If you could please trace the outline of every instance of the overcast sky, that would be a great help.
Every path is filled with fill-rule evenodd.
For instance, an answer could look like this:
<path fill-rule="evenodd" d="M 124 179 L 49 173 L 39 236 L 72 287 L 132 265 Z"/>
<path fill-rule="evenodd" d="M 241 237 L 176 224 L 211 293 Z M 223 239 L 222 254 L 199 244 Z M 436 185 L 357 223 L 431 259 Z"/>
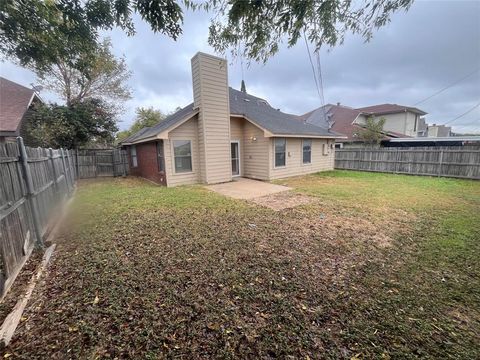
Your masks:
<path fill-rule="evenodd" d="M 459 132 L 480 132 L 480 106 L 457 120 L 451 121 L 480 103 L 480 1 L 416 1 L 407 13 L 401 12 L 394 15 L 390 24 L 376 32 L 373 39 L 367 44 L 359 37 L 349 35 L 344 44 L 321 54 L 325 102 L 359 107 L 383 103 L 394 103 L 411 106 L 469 74 L 469 77 L 428 100 L 416 106 L 428 113 L 427 118 L 428 123 L 442 124 L 448 122 Z M 120 31 L 116 30 L 108 34 L 112 39 L 115 54 L 125 56 L 129 67 L 133 73 L 130 82 L 134 98 L 126 104 L 126 112 L 122 116 L 121 129 L 127 128 L 133 120 L 135 107 L 150 106 L 169 112 L 192 101 L 190 58 L 198 51 L 213 53 L 207 42 L 209 14 L 186 12 L 185 17 L 184 32 L 181 38 L 176 42 L 158 34 L 153 34 L 145 23 L 137 21 L 137 35 L 130 38 Z M 284 48 L 265 65 L 258 64 L 244 65 L 244 76 L 249 93 L 266 99 L 273 106 L 286 112 L 301 114 L 320 106 L 320 100 L 316 90 L 305 44 L 300 42 L 293 48 Z M 0 75 L 27 86 L 35 81 L 35 75 L 10 63 L 0 63 Z M 238 89 L 242 78 L 240 60 L 232 60 L 228 55 L 230 86 Z M 48 100 L 55 100 L 55 96 L 44 91 L 41 95 Z"/>

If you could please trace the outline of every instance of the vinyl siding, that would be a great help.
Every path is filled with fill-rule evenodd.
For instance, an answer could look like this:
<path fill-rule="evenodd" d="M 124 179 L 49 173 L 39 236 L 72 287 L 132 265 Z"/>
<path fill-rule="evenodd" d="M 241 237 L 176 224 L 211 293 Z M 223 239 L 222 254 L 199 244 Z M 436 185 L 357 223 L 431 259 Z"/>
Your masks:
<path fill-rule="evenodd" d="M 243 175 L 250 178 L 264 180 L 269 180 L 269 149 L 270 139 L 264 137 L 264 131 L 247 121 L 244 121 L 243 131 L 244 155 Z M 253 142 L 252 137 L 255 137 L 257 140 Z"/>
<path fill-rule="evenodd" d="M 195 106 L 198 106 L 200 111 L 198 124 L 199 132 L 199 160 L 201 164 L 200 180 L 205 183 L 218 183 L 232 180 L 231 171 L 230 140 L 230 126 L 227 64 L 226 60 L 201 53 L 198 53 L 192 60 L 192 70 L 194 93 L 194 100 Z"/>
<path fill-rule="evenodd" d="M 169 133 L 168 139 L 164 141 L 165 161 L 167 180 L 167 186 L 170 187 L 181 185 L 194 184 L 200 182 L 200 168 L 198 132 L 198 119 L 195 117 L 176 128 Z M 173 141 L 176 140 L 191 140 L 192 164 L 192 173 L 183 173 L 175 174 L 174 162 Z"/>
<path fill-rule="evenodd" d="M 417 116 L 415 113 L 409 112 L 402 112 L 400 113 L 380 115 L 376 116 L 376 120 L 377 119 L 385 118 L 384 130 L 398 133 L 403 134 L 414 137 L 416 136 L 417 132 L 415 128 L 415 120 Z M 367 118 L 363 115 L 361 115 L 357 118 L 356 123 L 361 124 L 365 124 Z"/>
<path fill-rule="evenodd" d="M 277 168 L 274 167 L 274 138 L 269 138 L 269 156 L 270 180 L 301 175 L 334 169 L 334 149 L 330 149 L 330 153 L 327 155 L 323 155 L 323 145 L 327 143 L 329 147 L 334 144 L 334 140 L 320 139 L 312 139 L 311 164 L 303 164 L 302 138 L 286 138 L 286 166 Z"/>
<path fill-rule="evenodd" d="M 231 118 L 230 125 L 231 141 L 239 141 L 240 145 L 239 144 L 240 150 L 240 176 L 244 176 L 244 128 L 243 130 L 244 124 L 244 120 L 240 118 Z"/>

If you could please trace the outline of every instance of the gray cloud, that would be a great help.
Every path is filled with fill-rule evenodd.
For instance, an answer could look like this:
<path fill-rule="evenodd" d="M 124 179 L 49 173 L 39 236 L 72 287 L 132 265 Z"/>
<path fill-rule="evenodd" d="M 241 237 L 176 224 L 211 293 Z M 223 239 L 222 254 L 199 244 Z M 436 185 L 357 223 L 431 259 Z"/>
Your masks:
<path fill-rule="evenodd" d="M 480 67 L 480 1 L 416 1 L 408 13 L 401 12 L 394 15 L 390 24 L 376 32 L 371 42 L 367 43 L 357 36 L 348 36 L 344 44 L 329 51 L 323 49 L 321 55 L 325 101 L 333 103 L 340 102 L 346 105 L 357 107 L 387 102 L 412 105 Z M 126 104 L 127 111 L 122 116 L 121 128 L 126 128 L 133 120 L 135 106 L 153 106 L 167 112 L 191 102 L 192 96 L 190 66 L 190 59 L 197 51 L 214 52 L 207 44 L 209 14 L 187 12 L 185 17 L 184 32 L 177 42 L 158 34 L 152 33 L 147 25 L 137 20 L 137 36 L 129 37 L 117 30 L 105 35 L 111 36 L 116 55 L 124 55 L 133 74 L 130 84 L 135 97 Z M 272 105 L 288 112 L 300 114 L 320 106 L 304 42 L 300 42 L 290 50 L 285 47 L 265 65 L 253 63 L 248 66 L 244 63 L 244 73 L 248 91 L 255 95 L 266 98 Z M 480 101 L 480 70 L 467 79 L 417 106 L 428 112 L 427 121 L 431 123 L 444 123 L 467 111 Z M 0 64 L 0 74 L 24 85 L 34 81 L 34 75 L 9 63 Z M 480 107 L 453 123 L 454 130 L 480 132 Z M 239 59 L 233 60 L 227 54 L 230 64 L 229 71 L 230 85 L 239 89 L 242 73 Z M 50 94 L 45 94 L 46 99 L 56 99 Z"/>

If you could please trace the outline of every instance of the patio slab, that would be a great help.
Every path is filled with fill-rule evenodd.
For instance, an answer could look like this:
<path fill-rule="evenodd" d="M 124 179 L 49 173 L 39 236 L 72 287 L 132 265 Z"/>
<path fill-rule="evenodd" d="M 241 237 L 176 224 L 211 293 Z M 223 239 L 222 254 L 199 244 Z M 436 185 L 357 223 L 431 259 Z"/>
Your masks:
<path fill-rule="evenodd" d="M 290 190 L 292 189 L 286 186 L 271 184 L 271 183 L 255 180 L 244 178 L 237 178 L 231 182 L 206 186 L 207 189 L 214 191 L 223 195 L 237 199 L 243 199 L 248 200 Z"/>

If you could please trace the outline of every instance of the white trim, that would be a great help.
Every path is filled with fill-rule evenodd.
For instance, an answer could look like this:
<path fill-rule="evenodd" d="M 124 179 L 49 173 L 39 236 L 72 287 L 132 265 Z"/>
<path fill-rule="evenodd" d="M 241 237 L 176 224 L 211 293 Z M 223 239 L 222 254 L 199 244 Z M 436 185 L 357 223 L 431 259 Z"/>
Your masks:
<path fill-rule="evenodd" d="M 313 139 L 309 138 L 303 138 L 301 142 L 301 162 L 302 166 L 307 166 L 312 165 Z M 310 162 L 306 163 L 304 161 L 304 143 L 306 140 L 310 141 Z"/>
<path fill-rule="evenodd" d="M 194 171 L 193 150 L 192 143 L 193 141 L 190 139 L 171 139 L 170 142 L 171 148 L 172 168 L 172 175 L 181 175 L 192 174 L 196 171 Z M 190 144 L 190 149 L 191 167 L 191 171 L 182 172 L 178 172 L 176 171 L 175 160 L 175 151 L 174 142 L 176 141 L 188 141 Z"/>
<path fill-rule="evenodd" d="M 236 143 L 238 146 L 238 175 L 234 175 L 232 171 L 232 178 L 239 177 L 241 177 L 241 153 L 240 144 L 240 140 L 231 140 L 230 143 Z M 232 156 L 230 156 L 231 160 L 233 160 Z"/>
<path fill-rule="evenodd" d="M 277 137 L 277 138 L 274 138 L 272 142 L 273 144 L 273 169 L 279 169 L 286 168 L 287 164 L 287 152 L 288 154 L 287 147 L 287 138 L 281 137 Z M 275 141 L 278 138 L 279 139 L 284 139 L 285 141 L 285 165 L 280 166 L 276 166 L 276 158 Z"/>

